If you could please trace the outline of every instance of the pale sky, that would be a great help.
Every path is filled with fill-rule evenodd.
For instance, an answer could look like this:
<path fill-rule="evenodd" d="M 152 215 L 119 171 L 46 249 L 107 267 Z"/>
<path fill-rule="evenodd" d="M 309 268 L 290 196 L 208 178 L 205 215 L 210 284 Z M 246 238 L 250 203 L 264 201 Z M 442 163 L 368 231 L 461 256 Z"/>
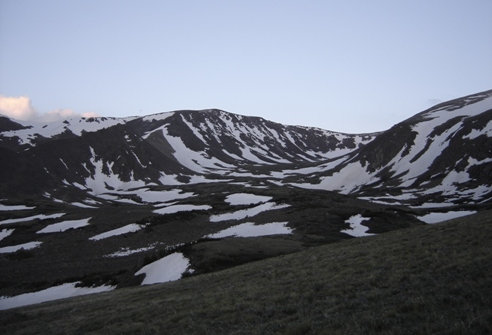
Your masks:
<path fill-rule="evenodd" d="M 492 88 L 492 0 L 373 0 L 277 1 L 261 0 L 196 1 L 26 0 L 0 0 L 0 99 L 22 99 L 40 114 L 71 111 L 78 114 L 112 116 L 143 115 L 173 110 L 218 108 L 237 114 L 260 116 L 273 121 L 354 133 L 383 130 L 439 102 Z"/>

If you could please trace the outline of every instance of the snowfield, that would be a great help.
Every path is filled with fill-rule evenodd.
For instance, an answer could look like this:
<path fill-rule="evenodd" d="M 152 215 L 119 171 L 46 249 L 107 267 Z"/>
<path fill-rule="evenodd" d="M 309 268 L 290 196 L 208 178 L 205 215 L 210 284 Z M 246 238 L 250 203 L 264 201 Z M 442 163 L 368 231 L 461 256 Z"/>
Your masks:
<path fill-rule="evenodd" d="M 22 210 L 26 210 L 33 209 L 36 207 L 28 207 L 24 205 L 5 205 L 0 203 L 0 211 L 9 211 Z"/>
<path fill-rule="evenodd" d="M 229 203 L 231 205 L 247 205 L 256 204 L 269 201 L 273 198 L 269 196 L 262 196 L 253 194 L 245 193 L 237 193 L 235 194 L 231 194 L 226 197 L 225 202 Z"/>
<path fill-rule="evenodd" d="M 350 224 L 350 229 L 341 230 L 341 232 L 349 235 L 355 237 L 361 237 L 375 235 L 371 233 L 367 233 L 368 229 L 370 228 L 361 224 L 364 221 L 370 220 L 372 218 L 368 217 L 364 217 L 360 214 L 352 216 L 344 222 Z"/>
<path fill-rule="evenodd" d="M 221 238 L 234 236 L 237 237 L 255 237 L 272 235 L 283 234 L 292 234 L 292 229 L 287 226 L 288 222 L 276 222 L 258 225 L 252 222 L 245 223 L 230 227 L 214 234 L 208 235 L 205 237 L 212 238 Z"/>
<path fill-rule="evenodd" d="M 43 243 L 39 241 L 32 241 L 34 242 L 30 242 L 12 246 L 8 246 L 0 248 L 0 253 L 12 253 L 22 249 L 27 250 L 33 249 L 38 247 Z"/>
<path fill-rule="evenodd" d="M 146 227 L 145 226 L 145 225 L 134 224 L 130 224 L 122 227 L 105 232 L 91 237 L 88 239 L 95 241 L 100 240 L 114 236 L 130 233 L 138 231 Z"/>
<path fill-rule="evenodd" d="M 449 211 L 447 212 L 436 212 L 430 213 L 422 216 L 416 217 L 420 220 L 426 223 L 431 224 L 449 220 L 456 218 L 473 214 L 478 213 L 475 211 Z"/>
<path fill-rule="evenodd" d="M 70 220 L 57 223 L 49 225 L 42 229 L 37 232 L 39 234 L 44 233 L 63 232 L 70 229 L 75 229 L 83 227 L 89 225 L 89 220 L 92 218 L 85 218 L 87 219 Z"/>
<path fill-rule="evenodd" d="M 56 213 L 58 214 L 54 214 L 48 215 L 42 214 L 21 218 L 13 219 L 9 219 L 1 221 L 0 220 L 0 225 L 3 224 L 9 224 L 14 223 L 23 222 L 40 219 L 40 220 L 53 219 L 58 218 L 66 214 L 64 213 Z"/>
<path fill-rule="evenodd" d="M 202 210 L 207 210 L 212 208 L 211 206 L 207 205 L 197 205 L 184 204 L 180 205 L 173 205 L 155 210 L 153 211 L 154 213 L 163 215 L 166 214 L 173 214 L 179 212 L 185 211 Z"/>
<path fill-rule="evenodd" d="M 1 230 L 0 231 L 0 241 L 5 238 L 12 234 L 14 230 L 15 229 L 3 229 Z"/>
<path fill-rule="evenodd" d="M 191 270 L 189 269 L 190 265 L 189 260 L 181 253 L 173 253 L 145 266 L 135 273 L 136 276 L 141 274 L 145 274 L 145 277 L 141 284 L 143 285 L 173 281 L 180 279 L 185 272 Z"/>
<path fill-rule="evenodd" d="M 104 285 L 95 287 L 76 287 L 81 282 L 74 282 L 72 283 L 67 283 L 42 290 L 34 292 L 21 294 L 16 296 L 6 297 L 0 297 L 0 310 L 3 310 L 50 301 L 65 298 L 89 294 L 110 291 L 116 288 L 113 286 Z"/>
<path fill-rule="evenodd" d="M 215 215 L 210 216 L 210 222 L 218 222 L 230 220 L 240 220 L 248 217 L 252 217 L 257 215 L 263 212 L 268 211 L 280 209 L 289 207 L 291 206 L 287 204 L 283 204 L 279 205 L 273 202 L 268 202 L 251 208 L 240 210 L 233 212 Z"/>

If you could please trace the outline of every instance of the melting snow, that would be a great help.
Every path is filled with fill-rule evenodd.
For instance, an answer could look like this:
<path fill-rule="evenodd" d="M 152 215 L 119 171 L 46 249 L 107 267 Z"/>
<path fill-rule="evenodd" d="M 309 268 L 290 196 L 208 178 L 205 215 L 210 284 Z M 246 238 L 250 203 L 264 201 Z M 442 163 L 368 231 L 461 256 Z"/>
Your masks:
<path fill-rule="evenodd" d="M 143 252 L 154 249 L 155 247 L 155 245 L 151 245 L 151 246 L 135 249 L 130 249 L 126 247 L 119 250 L 111 254 L 106 255 L 103 257 L 122 257 L 137 253 Z"/>
<path fill-rule="evenodd" d="M 355 190 L 362 185 L 370 183 L 374 178 L 373 176 L 378 172 L 370 173 L 362 166 L 360 162 L 355 162 L 347 165 L 341 170 L 328 177 L 322 177 L 320 184 L 296 183 L 292 183 L 291 185 L 307 189 L 339 190 L 343 194 L 347 194 Z"/>
<path fill-rule="evenodd" d="M 157 214 L 171 214 L 184 211 L 203 210 L 207 210 L 212 208 L 211 206 L 207 205 L 195 205 L 183 204 L 181 205 L 173 205 L 155 210 L 153 212 Z"/>
<path fill-rule="evenodd" d="M 194 151 L 188 148 L 184 143 L 181 138 L 169 135 L 166 127 L 163 127 L 162 130 L 163 135 L 168 142 L 170 144 L 174 151 L 173 155 L 180 164 L 188 168 L 193 171 L 200 173 L 207 173 L 208 169 L 212 169 L 214 173 L 219 173 L 226 169 L 223 167 L 234 168 L 234 166 L 223 162 L 215 158 L 211 157 L 205 157 L 206 154 L 199 152 Z"/>
<path fill-rule="evenodd" d="M 452 203 L 423 203 L 423 204 L 416 206 L 408 206 L 411 208 L 434 208 L 447 207 L 454 206 L 454 204 Z"/>
<path fill-rule="evenodd" d="M 42 229 L 37 232 L 38 234 L 40 233 L 44 233 L 63 232 L 70 229 L 75 229 L 83 227 L 89 225 L 89 220 L 92 218 L 86 218 L 84 219 L 74 220 L 70 220 L 57 223 L 49 225 Z"/>
<path fill-rule="evenodd" d="M 1 230 L 0 231 L 0 241 L 12 234 L 12 231 L 13 233 L 14 229 L 3 229 Z"/>
<path fill-rule="evenodd" d="M 92 190 L 92 193 L 97 195 L 102 194 L 108 191 L 107 186 L 109 186 L 115 190 L 126 190 L 145 186 L 145 182 L 138 180 L 133 180 L 133 174 L 131 175 L 132 180 L 128 181 L 124 181 L 120 179 L 119 175 L 112 173 L 112 167 L 114 163 L 107 163 L 109 172 L 110 171 L 109 175 L 103 174 L 103 165 L 106 163 L 103 163 L 102 159 L 97 159 L 96 154 L 93 148 L 89 147 L 91 152 L 91 156 L 90 163 L 95 167 L 94 174 L 89 177 L 85 179 L 85 184 L 88 188 Z M 75 182 L 73 186 L 77 186 Z M 86 188 L 80 185 L 84 189 Z"/>
<path fill-rule="evenodd" d="M 342 233 L 345 233 L 351 236 L 356 237 L 361 237 L 373 235 L 375 235 L 371 233 L 367 233 L 368 229 L 370 228 L 360 224 L 364 221 L 370 220 L 372 218 L 368 217 L 364 217 L 363 218 L 361 214 L 357 214 L 359 215 L 352 216 L 344 222 L 350 224 L 350 229 L 341 230 Z"/>
<path fill-rule="evenodd" d="M 469 215 L 474 214 L 477 212 L 475 211 L 450 211 L 446 212 L 442 212 L 444 213 L 436 212 L 431 213 L 418 217 L 417 218 L 422 221 L 429 224 L 436 223 L 449 220 L 460 217 Z"/>
<path fill-rule="evenodd" d="M 166 282 L 170 281 L 174 281 L 180 279 L 185 272 L 189 270 L 190 264 L 188 259 L 181 253 L 173 253 L 145 266 L 135 273 L 135 275 L 145 274 L 145 277 L 141 284 L 142 285 Z"/>
<path fill-rule="evenodd" d="M 259 203 L 268 201 L 272 199 L 272 197 L 266 196 L 262 196 L 253 194 L 243 193 L 235 193 L 237 194 L 232 194 L 227 196 L 225 200 L 225 201 L 231 205 L 244 205 L 257 204 Z"/>
<path fill-rule="evenodd" d="M 43 243 L 38 241 L 32 241 L 34 242 L 30 242 L 22 244 L 11 246 L 4 247 L 0 248 L 0 253 L 10 253 L 15 252 L 21 249 L 28 250 L 33 249 L 40 246 Z"/>
<path fill-rule="evenodd" d="M 0 204 L 0 211 L 7 211 L 22 210 L 33 209 L 36 207 L 29 207 L 22 205 L 8 205 Z"/>
<path fill-rule="evenodd" d="M 182 183 L 177 180 L 178 175 L 167 175 L 161 172 L 161 177 L 159 178 L 159 182 L 163 185 L 167 185 L 172 186 L 181 185 Z"/>
<path fill-rule="evenodd" d="M 30 221 L 32 220 L 39 219 L 41 220 L 58 218 L 66 214 L 64 213 L 58 213 L 56 214 L 47 215 L 41 214 L 37 215 L 28 217 L 13 219 L 9 219 L 1 221 L 0 220 L 0 225 L 3 224 L 8 224 L 13 223 Z"/>
<path fill-rule="evenodd" d="M 77 207 L 86 208 L 96 208 L 98 207 L 88 205 L 80 202 L 74 202 L 70 204 Z"/>
<path fill-rule="evenodd" d="M 218 222 L 230 220 L 240 220 L 248 217 L 252 217 L 266 211 L 275 210 L 285 208 L 291 206 L 287 204 L 283 204 L 279 205 L 273 202 L 268 202 L 251 208 L 240 210 L 233 212 L 216 215 L 212 215 L 210 218 L 210 222 Z"/>
<path fill-rule="evenodd" d="M 22 294 L 10 297 L 0 297 L 0 310 L 4 310 L 17 307 L 29 305 L 65 298 L 108 291 L 115 289 L 115 286 L 108 286 L 106 285 L 94 287 L 75 287 L 81 282 L 75 282 L 71 283 L 67 283 L 45 289 L 40 291 Z"/>
<path fill-rule="evenodd" d="M 276 222 L 259 225 L 255 225 L 253 222 L 248 222 L 234 226 L 233 226 L 218 232 L 207 236 L 207 237 L 212 238 L 220 238 L 232 236 L 243 237 L 252 237 L 272 235 L 283 234 L 292 234 L 292 229 L 287 226 L 288 222 Z"/>
<path fill-rule="evenodd" d="M 468 139 L 474 139 L 482 135 L 484 135 L 488 137 L 492 137 L 492 120 L 487 123 L 487 125 L 482 129 L 472 129 L 470 133 L 463 137 L 463 138 Z"/>
<path fill-rule="evenodd" d="M 136 190 L 130 193 L 135 194 L 140 197 L 142 201 L 150 203 L 167 202 L 179 199 L 188 198 L 196 194 L 189 192 L 182 193 L 182 190 L 178 189 L 172 189 L 174 190 L 162 191 L 140 191 L 136 192 Z"/>
<path fill-rule="evenodd" d="M 85 132 L 95 132 L 102 129 L 111 127 L 118 124 L 123 124 L 137 117 L 123 118 L 119 119 L 115 118 L 84 118 L 74 117 L 66 119 L 67 120 L 45 123 L 41 123 L 15 120 L 19 123 L 31 128 L 2 132 L 2 135 L 8 137 L 18 137 L 21 144 L 25 143 L 29 144 L 39 136 L 49 138 L 67 131 L 70 131 L 74 134 L 80 136 L 83 130 Z"/>
<path fill-rule="evenodd" d="M 145 226 L 146 225 L 134 224 L 130 224 L 122 227 L 105 232 L 94 236 L 89 238 L 89 240 L 94 240 L 94 241 L 103 239 L 115 236 L 138 231 L 144 228 Z"/>

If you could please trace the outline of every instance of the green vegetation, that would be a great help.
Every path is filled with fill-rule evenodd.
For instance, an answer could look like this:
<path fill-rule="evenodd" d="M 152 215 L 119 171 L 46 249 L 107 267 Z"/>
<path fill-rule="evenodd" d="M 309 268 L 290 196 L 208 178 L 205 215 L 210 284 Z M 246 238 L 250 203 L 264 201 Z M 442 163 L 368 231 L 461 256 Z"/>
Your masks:
<path fill-rule="evenodd" d="M 492 334 L 492 211 L 485 211 L 476 215 L 440 224 L 407 228 L 375 236 L 348 240 L 239 266 L 218 272 L 191 277 L 171 283 L 135 288 L 128 288 L 102 294 L 80 297 L 0 312 L 0 333 L 5 334 L 71 334 L 94 333 L 117 334 L 131 333 L 154 334 L 424 334 Z"/>

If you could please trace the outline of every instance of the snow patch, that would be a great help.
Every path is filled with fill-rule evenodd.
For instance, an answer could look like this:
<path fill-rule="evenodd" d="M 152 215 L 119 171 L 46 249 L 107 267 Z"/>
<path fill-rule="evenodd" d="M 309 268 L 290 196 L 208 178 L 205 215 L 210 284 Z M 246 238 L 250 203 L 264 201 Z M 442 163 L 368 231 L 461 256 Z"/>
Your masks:
<path fill-rule="evenodd" d="M 482 129 L 472 129 L 469 134 L 468 133 L 465 137 L 464 135 L 463 138 L 472 140 L 482 135 L 484 135 L 488 137 L 492 137 L 492 120 L 487 123 L 487 125 Z"/>
<path fill-rule="evenodd" d="M 32 241 L 34 242 L 30 242 L 12 246 L 8 246 L 0 248 L 0 253 L 10 253 L 15 252 L 22 249 L 27 250 L 33 249 L 38 247 L 43 243 L 39 241 Z"/>
<path fill-rule="evenodd" d="M 188 198 L 193 196 L 196 194 L 189 192 L 183 192 L 179 189 L 174 189 L 166 191 L 148 191 L 150 190 L 140 191 L 142 190 L 129 192 L 129 193 L 134 194 L 141 198 L 141 200 L 148 203 L 152 203 L 167 202 L 179 199 Z"/>
<path fill-rule="evenodd" d="M 64 213 L 59 213 L 55 214 L 47 215 L 41 214 L 37 215 L 28 217 L 13 219 L 9 219 L 1 221 L 0 220 L 0 225 L 3 224 L 8 224 L 13 223 L 24 222 L 38 219 L 42 220 L 58 218 L 66 214 Z"/>
<path fill-rule="evenodd" d="M 373 177 L 378 171 L 371 173 L 368 172 L 366 168 L 362 166 L 360 162 L 355 162 L 347 165 L 341 170 L 328 177 L 322 177 L 321 181 L 317 184 L 299 183 L 290 183 L 294 186 L 307 189 L 321 189 L 334 191 L 336 190 L 343 194 L 347 194 L 357 190 L 362 185 L 370 184 L 374 177 Z"/>
<path fill-rule="evenodd" d="M 230 220 L 240 220 L 248 217 L 252 217 L 257 215 L 263 212 L 268 211 L 280 209 L 289 207 L 291 206 L 287 204 L 283 204 L 279 205 L 273 202 L 269 202 L 251 208 L 240 210 L 233 212 L 215 215 L 210 216 L 210 222 L 218 222 Z"/>
<path fill-rule="evenodd" d="M 207 205 L 195 205 L 184 204 L 180 205 L 173 205 L 155 210 L 153 211 L 154 213 L 163 215 L 166 214 L 173 214 L 179 212 L 186 211 L 203 210 L 207 210 L 212 208 L 211 206 Z"/>
<path fill-rule="evenodd" d="M 257 204 L 262 202 L 266 202 L 272 199 L 272 197 L 268 196 L 262 196 L 253 194 L 243 193 L 237 193 L 235 194 L 231 194 L 226 197 L 225 201 L 231 205 L 244 205 Z"/>
<path fill-rule="evenodd" d="M 13 233 L 14 229 L 4 229 L 0 230 L 0 241 L 7 237 Z"/>
<path fill-rule="evenodd" d="M 0 211 L 7 211 L 24 210 L 33 209 L 36 207 L 28 207 L 24 205 L 8 205 L 0 204 Z"/>
<path fill-rule="evenodd" d="M 349 235 L 355 237 L 361 237 L 375 235 L 371 233 L 367 233 L 368 229 L 370 228 L 361 224 L 364 221 L 370 220 L 372 218 L 368 217 L 364 217 L 360 214 L 352 216 L 344 222 L 350 224 L 350 229 L 341 230 L 341 232 Z"/>
<path fill-rule="evenodd" d="M 83 227 L 89 225 L 89 220 L 92 218 L 84 218 L 86 219 L 70 220 L 61 222 L 49 225 L 42 229 L 37 232 L 38 234 L 43 233 L 63 232 L 70 229 L 75 229 Z"/>
<path fill-rule="evenodd" d="M 50 301 L 65 298 L 83 295 L 108 291 L 115 289 L 117 287 L 105 285 L 93 287 L 76 287 L 81 282 L 74 282 L 72 283 L 67 283 L 42 290 L 34 292 L 21 294 L 16 296 L 6 297 L 4 296 L 0 297 L 0 310 L 3 310 Z"/>
<path fill-rule="evenodd" d="M 107 238 L 114 236 L 130 233 L 138 231 L 144 228 L 145 228 L 146 225 L 134 224 L 130 224 L 122 227 L 105 232 L 91 237 L 88 239 L 95 241 Z"/>
<path fill-rule="evenodd" d="M 417 217 L 419 220 L 424 222 L 430 224 L 436 223 L 453 219 L 477 213 L 476 211 L 449 211 L 447 212 L 435 212 L 420 216 Z"/>
<path fill-rule="evenodd" d="M 142 285 L 146 285 L 150 284 L 167 282 L 172 281 L 179 280 L 185 272 L 189 271 L 190 265 L 189 260 L 181 253 L 173 253 L 147 265 L 143 267 L 134 274 L 136 275 L 145 274 L 145 277 L 141 284 Z"/>
<path fill-rule="evenodd" d="M 80 202 L 75 202 L 71 203 L 71 205 L 82 208 L 96 208 L 98 207 L 88 205 Z"/>
<path fill-rule="evenodd" d="M 271 235 L 284 234 L 292 234 L 292 229 L 287 226 L 288 222 L 276 222 L 259 225 L 256 225 L 252 222 L 245 223 L 233 226 L 218 232 L 205 237 L 214 238 L 220 238 L 232 236 L 241 237 L 254 237 Z"/>

